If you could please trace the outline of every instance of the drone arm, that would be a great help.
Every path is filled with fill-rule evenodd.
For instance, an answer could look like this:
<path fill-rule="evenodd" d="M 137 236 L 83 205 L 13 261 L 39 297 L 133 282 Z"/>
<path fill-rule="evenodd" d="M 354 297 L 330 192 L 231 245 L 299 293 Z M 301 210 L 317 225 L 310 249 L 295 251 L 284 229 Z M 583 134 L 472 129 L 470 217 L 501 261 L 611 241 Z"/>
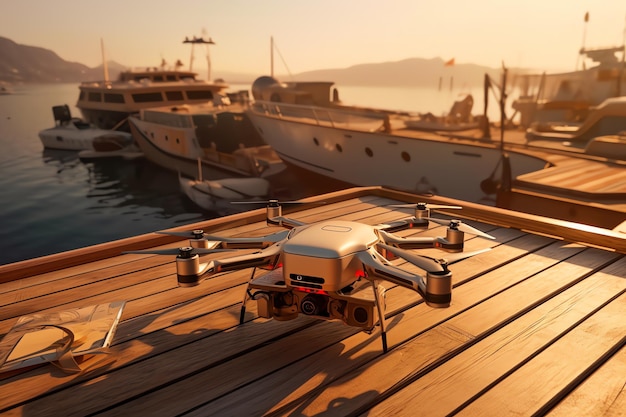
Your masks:
<path fill-rule="evenodd" d="M 410 273 L 383 261 L 382 255 L 378 254 L 375 250 L 371 250 L 358 254 L 358 258 L 363 264 L 367 272 L 370 277 L 374 276 L 388 281 L 409 289 L 411 289 L 419 293 L 423 296 L 426 286 L 423 277 Z"/>
<path fill-rule="evenodd" d="M 378 228 L 387 232 L 391 233 L 400 231 L 416 227 L 421 228 L 428 228 L 428 219 L 419 219 L 414 217 L 408 219 L 400 220 L 389 223 L 379 225 Z"/>
<path fill-rule="evenodd" d="M 388 245 L 406 249 L 418 249 L 436 247 L 440 239 L 436 237 L 415 237 L 405 238 L 394 235 L 393 233 L 387 232 L 383 230 L 379 230 L 382 240 Z"/>
<path fill-rule="evenodd" d="M 295 227 L 306 225 L 306 223 L 302 222 L 289 218 L 281 216 L 277 216 L 273 217 L 267 217 L 267 225 L 286 227 L 285 228 L 291 229 Z"/>
<path fill-rule="evenodd" d="M 223 259 L 215 260 L 211 262 L 205 273 L 211 275 L 222 272 L 249 268 L 254 267 L 272 266 L 276 264 L 280 251 L 278 245 L 274 245 L 264 250 L 251 253 Z"/>
<path fill-rule="evenodd" d="M 177 277 L 180 286 L 193 286 L 198 284 L 200 280 L 208 278 L 219 273 L 234 270 L 244 269 L 254 267 L 261 267 L 265 266 L 270 268 L 275 266 L 280 256 L 280 245 L 275 244 L 267 248 L 256 252 L 228 258 L 225 259 L 213 260 L 207 263 L 200 264 L 197 255 L 190 258 L 177 258 Z"/>

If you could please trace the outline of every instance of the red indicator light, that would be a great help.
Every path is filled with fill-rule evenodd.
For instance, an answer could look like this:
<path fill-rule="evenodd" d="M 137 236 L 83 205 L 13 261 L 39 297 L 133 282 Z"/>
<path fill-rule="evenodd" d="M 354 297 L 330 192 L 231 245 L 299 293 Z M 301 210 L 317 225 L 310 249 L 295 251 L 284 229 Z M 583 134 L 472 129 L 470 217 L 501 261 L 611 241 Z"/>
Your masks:
<path fill-rule="evenodd" d="M 319 290 L 310 288 L 298 287 L 293 288 L 297 291 L 306 293 L 324 295 L 328 295 L 328 293 L 327 292 L 323 290 Z"/>
<path fill-rule="evenodd" d="M 368 275 L 365 272 L 365 271 L 358 269 L 355 273 L 355 277 L 360 278 L 364 278 Z"/>

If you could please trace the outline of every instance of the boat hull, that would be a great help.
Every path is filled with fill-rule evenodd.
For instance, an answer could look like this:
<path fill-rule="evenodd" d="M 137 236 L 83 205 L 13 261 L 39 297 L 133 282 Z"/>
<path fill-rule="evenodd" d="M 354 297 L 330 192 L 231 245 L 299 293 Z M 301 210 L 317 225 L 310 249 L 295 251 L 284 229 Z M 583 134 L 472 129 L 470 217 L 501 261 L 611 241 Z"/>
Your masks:
<path fill-rule="evenodd" d="M 181 190 L 193 203 L 205 210 L 216 212 L 223 215 L 241 211 L 247 208 L 244 206 L 237 206 L 230 203 L 234 201 L 263 201 L 268 198 L 270 187 L 270 182 L 262 178 L 227 178 L 219 180 L 203 181 L 189 179 L 181 176 L 179 179 Z"/>
<path fill-rule="evenodd" d="M 260 111 L 258 106 L 249 111 L 248 115 L 264 139 L 279 155 L 285 162 L 324 176 L 358 186 L 380 185 L 417 193 L 430 193 L 477 202 L 487 197 L 481 186 L 482 181 L 492 176 L 503 155 L 497 147 L 477 144 L 463 144 L 449 140 L 408 137 L 374 130 L 364 131 L 340 127 L 342 123 L 311 122 L 311 118 L 276 117 L 272 112 Z M 522 153 L 508 152 L 511 164 L 513 177 L 545 168 L 547 164 L 545 160 Z M 340 120 L 339 116 L 322 117 L 323 109 L 315 108 L 317 120 Z M 282 109 L 284 115 L 288 109 Z"/>
<path fill-rule="evenodd" d="M 82 129 L 78 129 L 67 126 L 57 126 L 53 128 L 43 130 L 39 133 L 39 137 L 44 147 L 50 149 L 69 150 L 74 151 L 91 150 L 95 150 L 94 145 L 94 141 L 104 137 L 114 139 L 120 143 L 128 143 L 132 142 L 132 137 L 129 133 L 92 128 Z"/>
<path fill-rule="evenodd" d="M 198 176 L 199 160 L 202 171 L 202 178 L 219 179 L 235 176 L 243 177 L 276 175 L 286 168 L 283 163 L 267 145 L 259 146 L 241 147 L 235 146 L 232 152 L 221 151 L 216 148 L 205 148 L 200 145 L 201 139 L 196 139 L 196 133 L 193 128 L 177 128 L 146 122 L 132 116 L 129 120 L 132 135 L 145 157 L 145 158 L 162 167 L 172 171 L 178 172 L 188 177 L 194 177 Z"/>

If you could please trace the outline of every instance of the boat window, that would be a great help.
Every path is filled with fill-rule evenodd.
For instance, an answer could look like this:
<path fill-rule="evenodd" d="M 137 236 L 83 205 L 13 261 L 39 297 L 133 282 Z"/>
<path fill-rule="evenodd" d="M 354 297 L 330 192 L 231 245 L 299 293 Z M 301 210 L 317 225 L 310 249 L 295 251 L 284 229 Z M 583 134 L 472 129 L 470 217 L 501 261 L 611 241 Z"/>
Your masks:
<path fill-rule="evenodd" d="M 167 100 L 176 101 L 180 101 L 184 100 L 183 96 L 182 91 L 167 91 L 166 94 Z"/>
<path fill-rule="evenodd" d="M 134 94 L 132 95 L 134 102 L 138 103 L 155 102 L 159 102 L 164 101 L 160 92 L 154 92 L 152 93 L 140 93 Z"/>
<path fill-rule="evenodd" d="M 81 101 L 85 99 L 85 95 L 83 91 L 80 91 L 79 96 L 79 100 L 81 100 Z"/>
<path fill-rule="evenodd" d="M 366 152 L 367 156 L 372 157 L 373 155 L 373 151 L 368 147 L 365 148 L 365 154 Z"/>
<path fill-rule="evenodd" d="M 404 161 L 409 162 L 411 159 L 410 154 L 405 151 L 403 151 L 401 155 L 401 156 Z"/>
<path fill-rule="evenodd" d="M 200 90 L 196 91 L 186 91 L 188 99 L 193 100 L 211 100 L 213 99 L 213 95 L 212 91 Z"/>
<path fill-rule="evenodd" d="M 193 124 L 194 128 L 200 128 L 213 127 L 217 125 L 217 116 L 213 114 L 208 114 L 204 115 L 196 115 L 192 116 Z"/>
<path fill-rule="evenodd" d="M 155 75 L 153 78 L 153 82 L 154 81 L 160 82 L 163 81 L 163 76 L 159 75 Z"/>
<path fill-rule="evenodd" d="M 88 95 L 88 101 L 99 102 L 103 101 L 102 100 L 101 93 L 97 92 L 89 92 Z"/>
<path fill-rule="evenodd" d="M 314 137 L 313 140 L 316 146 L 319 146 L 319 141 L 318 139 Z"/>
<path fill-rule="evenodd" d="M 111 103 L 124 103 L 124 98 L 122 94 L 112 93 L 104 93 L 104 102 Z"/>
<path fill-rule="evenodd" d="M 340 144 L 336 144 L 336 147 L 337 151 L 342 152 L 343 150 L 341 145 Z"/>
<path fill-rule="evenodd" d="M 176 81 L 178 80 L 176 76 L 174 75 L 167 75 L 166 77 L 167 81 Z"/>

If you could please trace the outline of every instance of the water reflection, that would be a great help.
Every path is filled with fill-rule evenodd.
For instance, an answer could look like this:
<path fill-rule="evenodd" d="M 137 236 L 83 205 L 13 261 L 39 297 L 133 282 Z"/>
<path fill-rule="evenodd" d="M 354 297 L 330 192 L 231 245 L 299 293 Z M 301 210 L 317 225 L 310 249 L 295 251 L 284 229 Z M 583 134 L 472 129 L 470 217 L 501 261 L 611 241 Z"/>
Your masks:
<path fill-rule="evenodd" d="M 82 186 L 85 195 L 89 200 L 88 210 L 99 211 L 114 208 L 125 208 L 123 215 L 134 214 L 140 216 L 146 213 L 165 219 L 183 215 L 184 221 L 199 220 L 216 216 L 216 213 L 205 212 L 191 204 L 180 192 L 177 176 L 172 172 L 164 170 L 148 161 L 142 159 L 130 161 L 119 158 L 105 158 L 82 161 L 75 152 L 56 150 L 43 150 L 43 163 L 54 167 L 59 181 L 65 183 L 73 181 Z"/>

